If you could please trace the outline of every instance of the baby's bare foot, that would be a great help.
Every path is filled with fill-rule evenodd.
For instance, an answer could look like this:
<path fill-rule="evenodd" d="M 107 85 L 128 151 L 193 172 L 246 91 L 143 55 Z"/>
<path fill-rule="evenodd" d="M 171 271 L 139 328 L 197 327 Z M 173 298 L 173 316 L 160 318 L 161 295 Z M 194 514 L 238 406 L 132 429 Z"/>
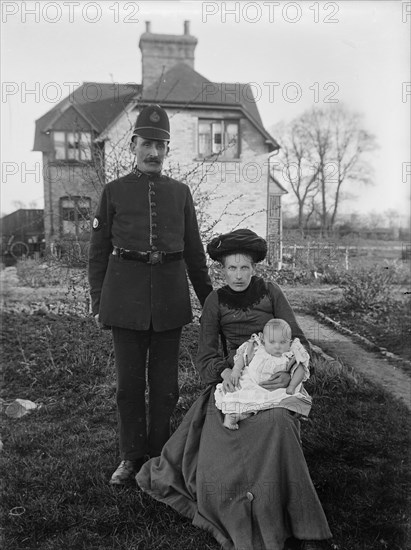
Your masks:
<path fill-rule="evenodd" d="M 239 429 L 239 426 L 235 419 L 232 418 L 228 415 L 226 415 L 224 421 L 223 420 L 223 425 L 227 428 L 233 430 L 235 430 Z"/>
<path fill-rule="evenodd" d="M 226 425 L 224 426 L 231 430 L 238 430 L 239 428 L 239 427 L 238 423 L 233 424 Z"/>

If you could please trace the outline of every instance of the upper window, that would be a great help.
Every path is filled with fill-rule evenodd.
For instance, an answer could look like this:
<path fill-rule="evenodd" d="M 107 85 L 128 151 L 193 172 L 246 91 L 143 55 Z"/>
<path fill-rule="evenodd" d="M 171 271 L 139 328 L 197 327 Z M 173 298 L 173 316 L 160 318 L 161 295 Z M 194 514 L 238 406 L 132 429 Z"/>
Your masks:
<path fill-rule="evenodd" d="M 198 154 L 199 158 L 208 159 L 217 158 L 227 160 L 239 158 L 239 125 L 238 121 L 224 120 L 199 119 L 198 130 Z"/>
<path fill-rule="evenodd" d="M 54 136 L 55 160 L 67 160 L 67 159 L 83 161 L 91 161 L 91 134 L 88 132 L 70 132 L 57 131 L 53 132 Z"/>

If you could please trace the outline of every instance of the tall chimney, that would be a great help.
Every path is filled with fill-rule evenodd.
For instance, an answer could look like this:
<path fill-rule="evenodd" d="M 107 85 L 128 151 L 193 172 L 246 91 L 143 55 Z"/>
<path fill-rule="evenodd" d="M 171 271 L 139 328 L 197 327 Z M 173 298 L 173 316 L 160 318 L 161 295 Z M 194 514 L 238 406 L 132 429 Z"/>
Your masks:
<path fill-rule="evenodd" d="M 142 55 L 142 74 L 143 96 L 145 90 L 153 84 L 166 72 L 174 66 L 180 63 L 185 63 L 194 70 L 194 53 L 197 43 L 197 39 L 190 35 L 190 21 L 184 21 L 184 34 L 180 35 L 162 34 L 151 33 L 151 22 L 147 21 L 145 31 L 140 37 L 139 45 Z"/>

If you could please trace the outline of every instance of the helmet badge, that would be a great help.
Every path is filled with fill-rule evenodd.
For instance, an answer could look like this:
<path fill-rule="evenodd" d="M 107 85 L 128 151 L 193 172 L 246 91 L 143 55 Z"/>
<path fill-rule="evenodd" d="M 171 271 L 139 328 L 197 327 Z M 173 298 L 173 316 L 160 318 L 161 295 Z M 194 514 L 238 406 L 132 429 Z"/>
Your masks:
<path fill-rule="evenodd" d="M 159 122 L 160 118 L 160 116 L 156 111 L 152 111 L 154 112 L 149 117 L 151 121 L 155 123 Z"/>

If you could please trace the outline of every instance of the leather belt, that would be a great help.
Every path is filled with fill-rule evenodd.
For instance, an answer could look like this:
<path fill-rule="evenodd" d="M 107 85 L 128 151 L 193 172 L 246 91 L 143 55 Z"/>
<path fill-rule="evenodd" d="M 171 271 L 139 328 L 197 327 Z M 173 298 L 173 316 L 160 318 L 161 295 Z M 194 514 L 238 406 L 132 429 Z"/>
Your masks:
<path fill-rule="evenodd" d="M 176 261 L 183 259 L 183 251 L 172 252 L 154 251 L 141 252 L 139 251 L 130 250 L 114 246 L 112 254 L 120 257 L 125 260 L 132 260 L 147 263 L 153 265 L 160 263 L 165 263 L 169 262 Z"/>

